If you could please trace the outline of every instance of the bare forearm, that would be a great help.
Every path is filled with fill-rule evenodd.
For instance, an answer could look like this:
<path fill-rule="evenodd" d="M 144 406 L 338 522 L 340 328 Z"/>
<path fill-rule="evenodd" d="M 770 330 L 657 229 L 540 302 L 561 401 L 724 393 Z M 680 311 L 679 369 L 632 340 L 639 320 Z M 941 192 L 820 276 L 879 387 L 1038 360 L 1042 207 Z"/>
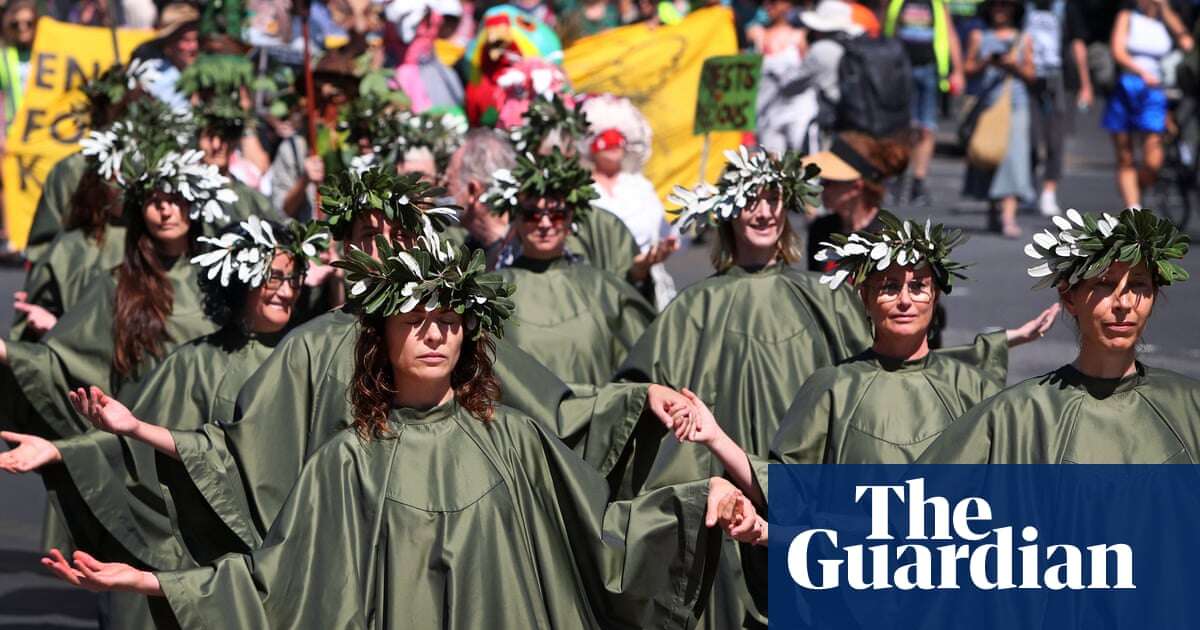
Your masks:
<path fill-rule="evenodd" d="M 1087 49 L 1085 43 L 1081 40 L 1077 39 L 1072 42 L 1072 50 L 1079 78 L 1081 89 L 1090 89 L 1092 87 L 1090 73 L 1087 56 Z"/>
<path fill-rule="evenodd" d="M 727 436 L 723 435 L 709 445 L 709 449 L 720 461 L 733 482 L 751 501 L 760 506 L 766 505 L 765 498 L 755 483 L 752 469 L 748 457 L 742 448 Z"/>
<path fill-rule="evenodd" d="M 166 428 L 140 421 L 137 426 L 128 436 L 149 445 L 158 451 L 177 461 L 180 460 L 174 439 L 170 431 Z"/>

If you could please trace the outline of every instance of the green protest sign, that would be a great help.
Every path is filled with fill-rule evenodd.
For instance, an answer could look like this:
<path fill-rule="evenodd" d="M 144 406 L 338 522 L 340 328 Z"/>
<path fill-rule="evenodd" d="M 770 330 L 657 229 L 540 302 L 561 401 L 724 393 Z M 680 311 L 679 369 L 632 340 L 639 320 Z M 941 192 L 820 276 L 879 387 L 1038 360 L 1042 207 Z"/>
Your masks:
<path fill-rule="evenodd" d="M 709 57 L 703 64 L 698 93 L 694 124 L 694 134 L 703 134 L 715 131 L 753 131 L 756 125 L 756 104 L 761 74 L 762 56 L 755 54 Z"/>

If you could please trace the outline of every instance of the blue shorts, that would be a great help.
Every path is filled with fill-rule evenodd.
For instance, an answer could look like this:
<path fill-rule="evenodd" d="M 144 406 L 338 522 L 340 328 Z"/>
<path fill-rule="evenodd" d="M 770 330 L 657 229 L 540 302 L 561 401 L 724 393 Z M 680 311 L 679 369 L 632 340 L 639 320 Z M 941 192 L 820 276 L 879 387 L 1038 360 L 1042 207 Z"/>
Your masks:
<path fill-rule="evenodd" d="M 1162 88 L 1147 86 L 1141 77 L 1134 74 L 1122 73 L 1115 88 L 1109 97 L 1102 120 L 1102 126 L 1112 133 L 1135 132 L 1161 133 L 1165 131 L 1168 106 L 1167 98 Z"/>
<path fill-rule="evenodd" d="M 912 66 L 913 90 L 911 105 L 911 114 L 913 126 L 918 127 L 931 131 L 936 131 L 938 126 L 938 109 L 940 92 L 938 71 L 935 64 Z"/>

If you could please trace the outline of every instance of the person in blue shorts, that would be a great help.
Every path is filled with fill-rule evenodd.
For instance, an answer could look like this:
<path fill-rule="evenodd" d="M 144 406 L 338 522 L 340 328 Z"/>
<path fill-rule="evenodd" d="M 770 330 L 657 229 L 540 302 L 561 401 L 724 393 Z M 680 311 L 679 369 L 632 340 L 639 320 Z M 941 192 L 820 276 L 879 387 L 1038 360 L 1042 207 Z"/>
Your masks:
<path fill-rule="evenodd" d="M 1105 110 L 1101 125 L 1113 135 L 1116 157 L 1118 190 L 1126 207 L 1141 207 L 1140 191 L 1154 182 L 1163 160 L 1162 135 L 1166 128 L 1168 103 L 1162 85 L 1163 79 L 1162 60 L 1177 45 L 1185 51 L 1191 49 L 1193 42 L 1183 24 L 1165 0 L 1137 0 L 1129 3 L 1118 13 L 1111 37 L 1112 54 L 1120 73 Z M 1143 164 L 1139 171 L 1134 159 L 1133 136 L 1136 132 L 1143 136 Z"/>

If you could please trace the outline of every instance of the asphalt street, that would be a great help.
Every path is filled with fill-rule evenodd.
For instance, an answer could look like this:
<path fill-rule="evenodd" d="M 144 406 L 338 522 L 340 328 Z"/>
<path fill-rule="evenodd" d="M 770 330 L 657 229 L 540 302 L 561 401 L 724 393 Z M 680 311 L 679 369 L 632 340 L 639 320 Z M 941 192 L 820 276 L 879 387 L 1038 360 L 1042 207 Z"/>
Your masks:
<path fill-rule="evenodd" d="M 894 208 L 902 216 L 923 220 L 926 216 L 966 230 L 972 237 L 958 253 L 961 260 L 972 263 L 969 282 L 959 284 L 945 302 L 948 313 L 947 344 L 967 343 L 977 332 L 991 328 L 1016 326 L 1037 314 L 1056 298 L 1051 290 L 1031 291 L 1034 281 L 1025 275 L 1024 241 L 1010 240 L 985 232 L 986 217 L 984 205 L 959 199 L 964 167 L 961 158 L 941 156 L 935 160 L 929 182 L 935 200 L 932 209 Z M 88 593 L 63 587 L 37 564 L 44 492 L 37 476 L 14 476 L 0 473 L 0 628 L 15 630 L 30 628 L 95 628 L 96 598 Z M 1200 251 L 1194 251 L 1185 265 L 1196 280 L 1167 290 L 1150 324 L 1141 355 L 1145 362 L 1200 378 L 1200 337 L 1194 317 L 1200 306 Z M 1112 151 L 1107 138 L 1099 131 L 1094 114 L 1078 121 L 1079 132 L 1069 141 L 1066 176 L 1060 188 L 1061 206 L 1115 212 L 1120 209 L 1112 168 Z M 1070 323 L 1060 320 L 1043 340 L 1014 350 L 1010 363 L 1010 384 L 1047 371 L 1074 359 L 1075 333 Z M 667 262 L 680 288 L 708 275 L 707 248 L 690 246 Z M 11 317 L 11 293 L 19 288 L 21 277 L 17 271 L 6 269 L 0 271 L 0 330 L 6 331 Z M 1047 219 L 1026 212 L 1019 219 L 1027 234 L 1050 225 Z"/>

